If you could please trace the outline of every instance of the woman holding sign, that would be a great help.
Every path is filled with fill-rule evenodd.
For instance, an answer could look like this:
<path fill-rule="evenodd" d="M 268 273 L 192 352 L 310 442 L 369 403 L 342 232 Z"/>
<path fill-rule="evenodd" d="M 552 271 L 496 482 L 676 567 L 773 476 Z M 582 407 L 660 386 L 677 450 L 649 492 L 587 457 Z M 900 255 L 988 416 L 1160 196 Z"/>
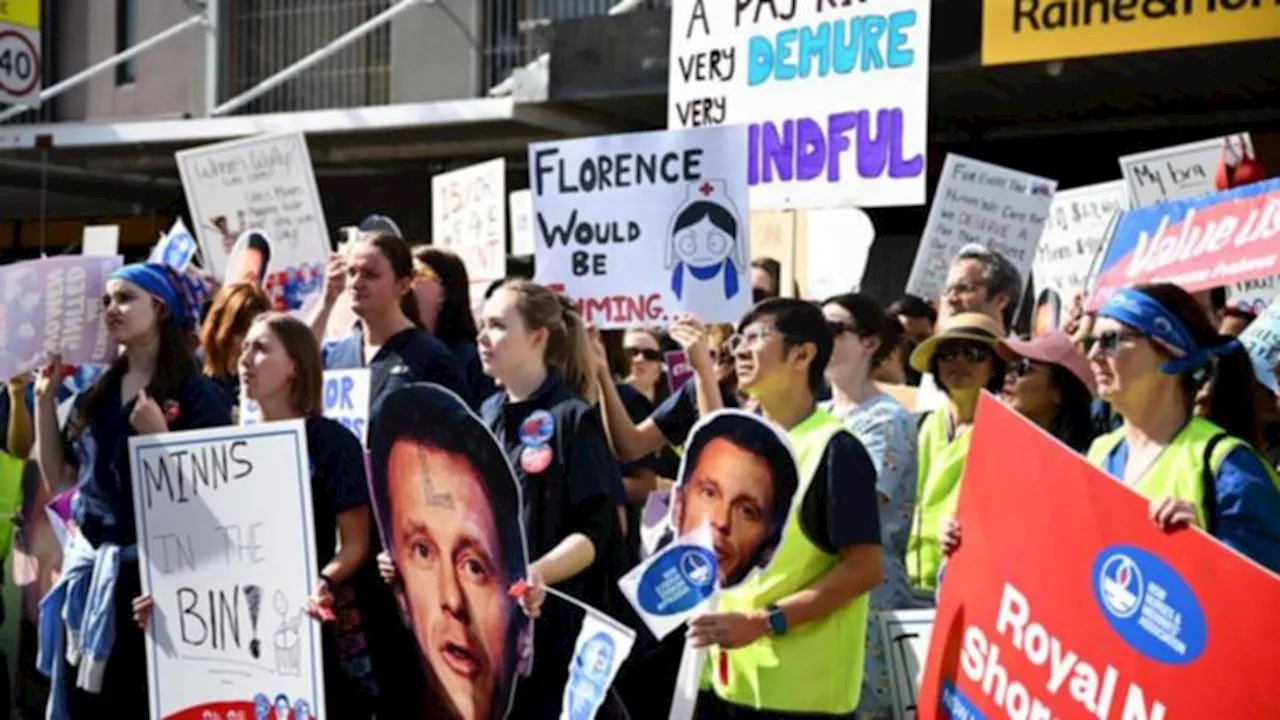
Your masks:
<path fill-rule="evenodd" d="M 311 598 L 308 609 L 312 616 L 324 621 L 334 621 L 334 591 L 339 584 L 377 587 L 371 559 L 372 524 L 362 451 L 358 437 L 339 423 L 323 416 L 323 375 L 319 360 L 319 348 L 307 325 L 289 315 L 274 313 L 259 317 L 249 329 L 239 364 L 241 381 L 245 396 L 259 404 L 264 422 L 305 418 L 311 475 L 312 497 L 319 579 L 317 596 Z M 331 718 L 370 717 L 373 704 L 338 667 L 338 647 L 334 624 L 327 624 L 323 634 L 324 648 L 326 711 Z M 368 625 L 371 613 L 364 613 L 365 630 L 371 629 Z"/>
<path fill-rule="evenodd" d="M 213 427 L 230 424 L 230 404 L 225 394 L 199 372 L 188 342 L 195 315 L 173 271 L 161 265 L 134 264 L 113 272 L 103 299 L 105 324 L 111 341 L 121 344 L 124 352 L 75 403 L 64 435 L 59 431 L 55 395 L 63 376 L 59 357 L 43 368 L 35 390 L 38 462 L 53 495 L 74 484 L 78 489 L 72 512 L 78 529 L 65 550 L 61 580 L 42 602 L 41 670 L 51 676 L 50 717 L 147 717 L 149 711 L 143 634 L 130 620 L 132 600 L 141 594 L 128 437 Z M 114 630 L 83 649 L 79 671 L 62 660 L 68 631 L 101 626 L 110 617 Z M 67 628 L 60 620 L 64 608 L 84 608 L 84 613 L 68 613 Z"/>

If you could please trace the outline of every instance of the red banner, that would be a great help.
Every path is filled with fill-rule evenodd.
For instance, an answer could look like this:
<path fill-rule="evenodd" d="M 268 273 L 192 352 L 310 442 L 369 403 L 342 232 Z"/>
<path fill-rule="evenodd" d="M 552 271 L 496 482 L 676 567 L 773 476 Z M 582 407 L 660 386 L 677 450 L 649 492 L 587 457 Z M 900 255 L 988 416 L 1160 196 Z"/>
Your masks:
<path fill-rule="evenodd" d="M 1163 534 L 1148 519 L 1146 501 L 989 396 L 981 398 L 959 506 L 964 544 L 946 566 L 918 710 L 919 718 L 1050 720 L 1074 718 L 1129 720 L 1280 717 L 1280 694 L 1275 685 L 1280 662 L 1280 579 L 1196 529 Z"/>

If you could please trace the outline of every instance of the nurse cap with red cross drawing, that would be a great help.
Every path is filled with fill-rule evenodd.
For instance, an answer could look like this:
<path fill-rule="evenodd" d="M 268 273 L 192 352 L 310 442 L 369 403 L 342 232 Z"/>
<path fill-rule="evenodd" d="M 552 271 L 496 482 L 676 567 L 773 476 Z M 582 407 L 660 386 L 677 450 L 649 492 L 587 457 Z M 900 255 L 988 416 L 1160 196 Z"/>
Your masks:
<path fill-rule="evenodd" d="M 728 194 L 724 180 L 703 179 L 689 184 L 685 201 L 674 213 L 668 239 L 664 246 L 664 266 L 672 271 L 671 287 L 677 299 L 683 297 L 687 273 L 697 282 L 710 281 L 723 274 L 724 299 L 734 298 L 740 290 L 739 274 L 749 263 L 741 216 Z"/>

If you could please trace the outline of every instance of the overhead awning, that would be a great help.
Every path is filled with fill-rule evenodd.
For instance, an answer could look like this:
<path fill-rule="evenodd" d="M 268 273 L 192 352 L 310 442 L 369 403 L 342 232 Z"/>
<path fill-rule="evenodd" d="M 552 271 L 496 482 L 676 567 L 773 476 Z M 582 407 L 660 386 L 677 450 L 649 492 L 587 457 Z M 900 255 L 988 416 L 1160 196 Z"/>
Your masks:
<path fill-rule="evenodd" d="M 50 161 L 98 170 L 140 173 L 170 172 L 174 167 L 174 150 L 262 133 L 300 130 L 307 134 L 312 161 L 317 166 L 384 161 L 404 161 L 521 153 L 528 142 L 622 131 L 623 125 L 586 112 L 508 98 L 471 99 L 229 117 L 41 124 L 0 126 L 0 165 L 7 160 L 40 160 L 42 147 L 50 148 Z"/>

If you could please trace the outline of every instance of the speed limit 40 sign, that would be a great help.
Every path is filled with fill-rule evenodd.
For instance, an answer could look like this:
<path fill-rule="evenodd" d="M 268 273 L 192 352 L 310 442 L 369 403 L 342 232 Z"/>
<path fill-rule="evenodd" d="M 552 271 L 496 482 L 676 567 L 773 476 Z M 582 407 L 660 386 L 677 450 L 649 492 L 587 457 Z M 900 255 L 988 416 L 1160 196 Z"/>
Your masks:
<path fill-rule="evenodd" d="M 41 59 L 40 0 L 0 0 L 0 103 L 35 105 L 41 88 Z"/>

